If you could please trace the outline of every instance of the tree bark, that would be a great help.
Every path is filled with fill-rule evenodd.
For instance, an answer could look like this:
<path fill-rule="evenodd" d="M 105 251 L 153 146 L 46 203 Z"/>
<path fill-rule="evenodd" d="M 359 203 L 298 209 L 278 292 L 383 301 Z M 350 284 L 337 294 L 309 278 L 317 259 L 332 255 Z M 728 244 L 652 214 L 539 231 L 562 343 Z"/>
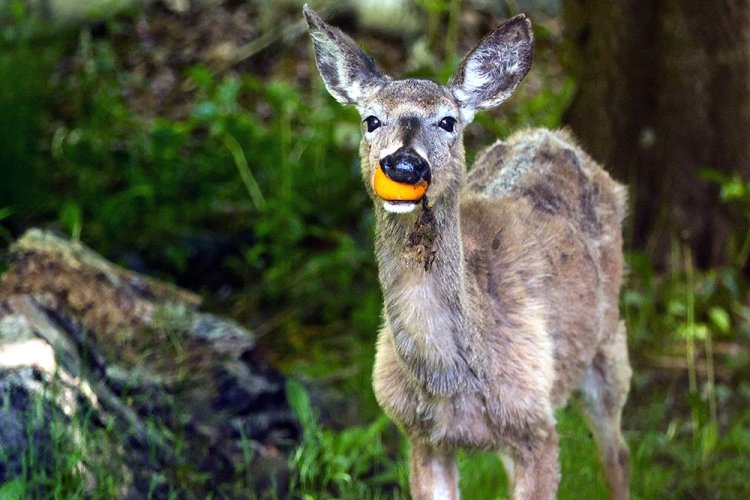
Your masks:
<path fill-rule="evenodd" d="M 578 81 L 578 90 L 565 118 L 587 150 L 617 178 L 628 183 L 631 190 L 631 242 L 634 247 L 647 250 L 658 264 L 667 264 L 673 243 L 687 244 L 701 266 L 721 264 L 727 257 L 727 246 L 738 221 L 719 199 L 719 186 L 701 178 L 702 169 L 711 169 L 727 174 L 739 173 L 744 179 L 750 178 L 750 3 L 745 0 L 720 0 L 701 2 L 669 0 L 566 0 L 562 3 L 567 35 L 571 45 L 570 68 Z"/>

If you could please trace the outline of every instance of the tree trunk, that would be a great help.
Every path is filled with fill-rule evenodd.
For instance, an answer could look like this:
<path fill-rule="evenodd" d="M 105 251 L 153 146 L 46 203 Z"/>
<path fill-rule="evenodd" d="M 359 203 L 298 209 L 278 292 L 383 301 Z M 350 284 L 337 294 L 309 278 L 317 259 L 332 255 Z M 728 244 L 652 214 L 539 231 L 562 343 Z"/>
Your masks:
<path fill-rule="evenodd" d="M 571 69 L 577 79 L 578 90 L 565 119 L 587 150 L 617 178 L 628 183 L 631 189 L 631 242 L 634 247 L 647 250 L 658 264 L 668 263 L 672 242 L 686 243 L 701 266 L 720 264 L 726 259 L 734 217 L 718 197 L 718 186 L 702 178 L 701 171 L 709 168 L 726 174 L 739 173 L 746 181 L 750 176 L 750 3 L 745 0 L 686 1 L 672 0 L 565 0 L 563 4 L 567 35 L 571 45 Z"/>

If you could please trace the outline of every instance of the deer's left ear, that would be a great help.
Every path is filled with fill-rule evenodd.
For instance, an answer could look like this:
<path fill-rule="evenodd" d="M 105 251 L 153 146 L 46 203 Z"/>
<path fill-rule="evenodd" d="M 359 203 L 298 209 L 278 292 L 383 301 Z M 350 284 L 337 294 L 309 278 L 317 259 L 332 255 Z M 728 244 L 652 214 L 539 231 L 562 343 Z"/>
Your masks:
<path fill-rule="evenodd" d="M 352 39 L 338 29 L 326 24 L 309 6 L 305 5 L 303 10 L 308 26 L 308 30 L 313 42 L 316 64 L 330 94 L 338 101 L 343 104 L 360 104 L 370 95 L 385 84 L 388 79 L 376 64 Z"/>
<path fill-rule="evenodd" d="M 531 67 L 533 52 L 533 35 L 530 21 L 525 15 L 521 14 L 505 22 L 484 38 L 463 60 L 448 86 L 461 107 L 465 122 L 471 121 L 476 111 L 496 107 L 511 96 Z"/>

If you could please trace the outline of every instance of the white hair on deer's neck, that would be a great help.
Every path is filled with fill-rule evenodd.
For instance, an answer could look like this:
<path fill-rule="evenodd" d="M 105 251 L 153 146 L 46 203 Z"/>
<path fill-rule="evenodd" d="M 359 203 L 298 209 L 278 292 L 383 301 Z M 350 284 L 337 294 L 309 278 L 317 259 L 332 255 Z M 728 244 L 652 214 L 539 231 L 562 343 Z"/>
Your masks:
<path fill-rule="evenodd" d="M 385 210 L 392 213 L 403 214 L 412 212 L 416 207 L 417 203 L 394 202 L 390 201 L 384 201 L 383 206 Z"/>

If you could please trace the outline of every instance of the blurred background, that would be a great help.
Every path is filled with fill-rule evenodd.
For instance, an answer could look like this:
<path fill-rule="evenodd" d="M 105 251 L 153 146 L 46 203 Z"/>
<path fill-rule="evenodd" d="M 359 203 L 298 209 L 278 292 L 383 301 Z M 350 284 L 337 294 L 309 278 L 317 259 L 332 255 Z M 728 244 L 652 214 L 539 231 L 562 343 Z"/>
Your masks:
<path fill-rule="evenodd" d="M 236 320 L 254 333 L 262 358 L 291 381 L 287 393 L 302 432 L 280 452 L 288 469 L 282 481 L 252 481 L 250 498 L 406 498 L 405 443 L 377 407 L 370 386 L 375 335 L 380 322 L 381 298 L 372 251 L 373 213 L 358 171 L 359 118 L 355 110 L 341 107 L 326 93 L 315 68 L 298 0 L 0 0 L 0 248 L 5 249 L 28 228 L 41 227 L 84 243 L 120 266 L 177 284 L 203 296 L 203 309 Z M 584 148 L 629 188 L 631 208 L 626 230 L 628 280 L 621 297 L 635 377 L 623 424 L 631 449 L 633 498 L 748 498 L 750 470 L 750 308 L 747 282 L 750 232 L 750 6 L 746 1 L 608 0 L 369 0 L 309 3 L 326 19 L 358 40 L 389 75 L 447 80 L 466 51 L 503 19 L 525 11 L 533 21 L 536 42 L 534 66 L 515 96 L 498 110 L 479 114 L 464 138 L 469 162 L 483 146 L 524 126 L 570 127 Z M 604 484 L 588 431 L 574 410 L 559 411 L 562 448 L 561 498 L 606 498 Z M 506 498 L 501 463 L 493 454 L 461 455 L 462 494 L 469 499 Z M 65 496 L 80 489 L 71 473 L 65 483 L 35 489 Z M 197 494 L 175 482 L 163 495 L 190 498 Z M 89 485 L 88 495 L 107 497 L 117 486 Z M 23 482 L 34 483 L 34 467 L 27 467 Z M 262 477 L 260 467 L 246 473 Z"/>

